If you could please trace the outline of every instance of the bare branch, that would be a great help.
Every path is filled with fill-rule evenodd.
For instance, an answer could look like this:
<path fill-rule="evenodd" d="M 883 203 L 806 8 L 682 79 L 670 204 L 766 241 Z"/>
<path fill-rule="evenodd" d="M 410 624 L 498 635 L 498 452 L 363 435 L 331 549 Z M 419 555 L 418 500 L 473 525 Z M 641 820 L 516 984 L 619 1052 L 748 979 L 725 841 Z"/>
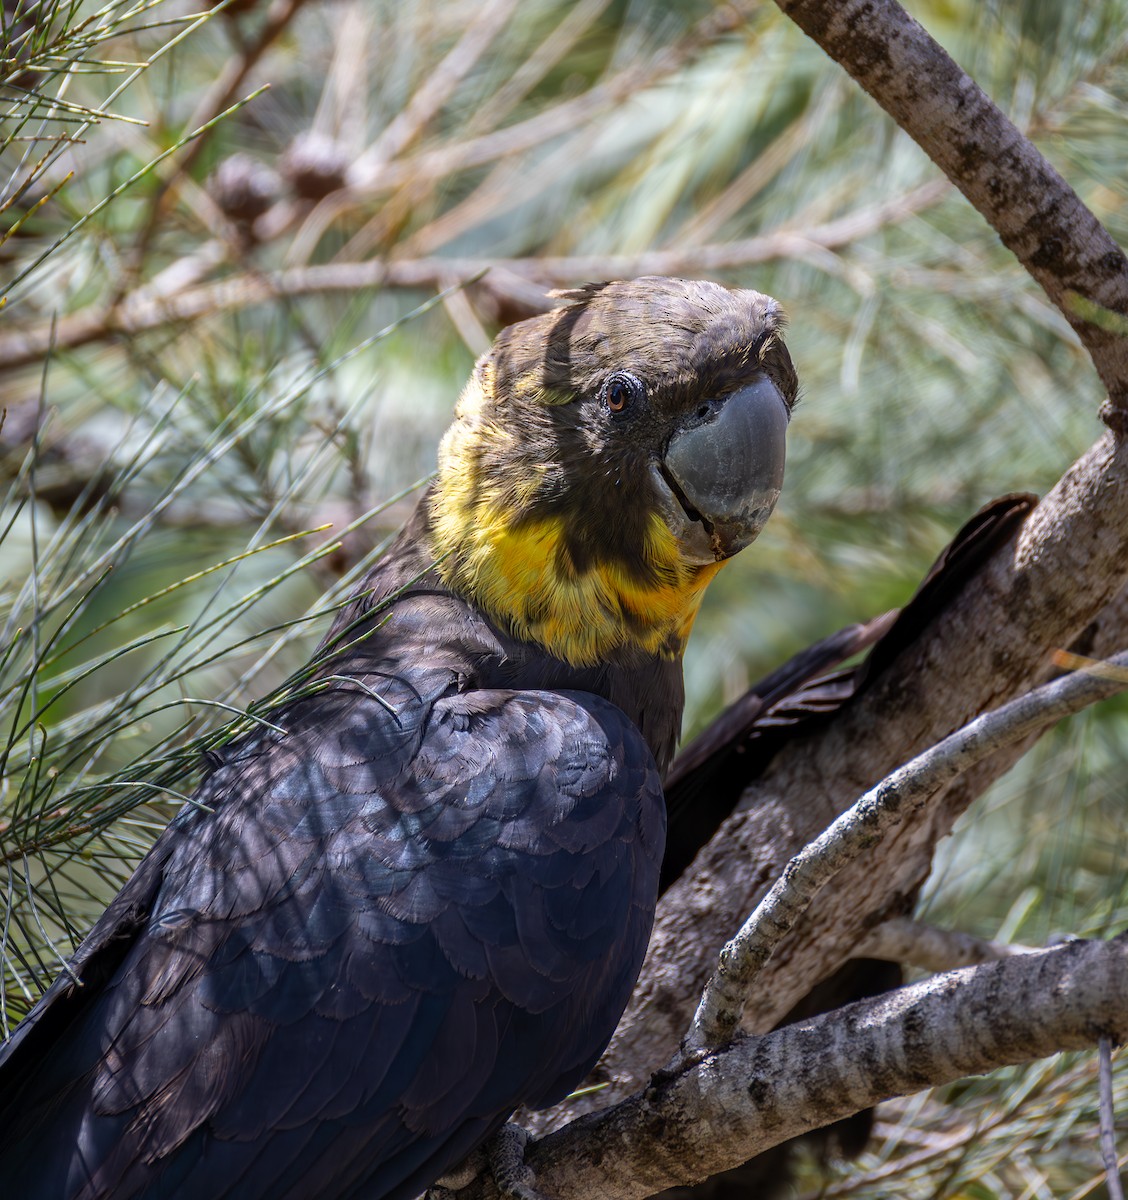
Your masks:
<path fill-rule="evenodd" d="M 1120 247 L 1047 160 L 917 22 L 894 0 L 777 0 L 777 5 L 853 77 L 928 154 L 980 212 L 1069 321 L 1087 349 L 1115 407 L 1121 409 L 1116 428 L 1128 420 L 1128 338 L 1087 319 L 1086 307 L 1128 314 L 1128 261 Z"/>
<path fill-rule="evenodd" d="M 232 104 L 244 81 L 265 53 L 287 28 L 304 4 L 306 0 L 275 0 L 267 12 L 264 20 L 255 37 L 239 53 L 229 58 L 185 125 L 186 130 L 206 127 L 222 112 Z M 176 159 L 171 174 L 161 182 L 150 203 L 146 220 L 131 251 L 132 268 L 137 271 L 160 221 L 174 187 L 193 167 L 206 145 L 208 133 L 187 143 L 183 153 Z"/>
<path fill-rule="evenodd" d="M 452 278 L 467 279 L 487 271 L 502 290 L 511 278 L 524 288 L 531 283 L 540 285 L 538 296 L 550 288 L 594 279 L 627 278 L 645 274 L 698 275 L 776 259 L 808 256 L 813 249 L 834 250 L 906 218 L 937 201 L 949 188 L 943 181 L 933 181 L 907 194 L 814 228 L 778 231 L 735 242 L 649 252 L 636 255 L 524 258 L 505 260 L 442 257 L 324 264 L 275 272 L 252 272 L 177 291 L 138 289 L 113 308 L 92 308 L 0 337 L 0 369 L 12 369 L 40 362 L 52 345 L 57 352 L 124 335 L 134 335 L 172 324 L 286 298 L 376 288 L 428 289 L 446 286 Z"/>
<path fill-rule="evenodd" d="M 962 931 L 939 928 L 910 918 L 901 917 L 880 924 L 858 943 L 854 952 L 857 957 L 886 959 L 935 973 L 998 960 L 1009 956 L 1038 952 L 1039 948 L 1025 945 L 1004 943 L 983 939 Z"/>
<path fill-rule="evenodd" d="M 460 83 L 506 26 L 516 6 L 516 0 L 495 0 L 482 9 L 454 47 L 440 63 L 428 72 L 424 83 L 385 129 L 364 157 L 364 169 L 372 171 L 401 154 L 419 138 L 450 98 Z"/>
<path fill-rule="evenodd" d="M 723 4 L 711 10 L 683 38 L 645 59 L 633 59 L 627 66 L 578 95 L 527 118 L 474 138 L 458 138 L 447 144 L 368 170 L 357 170 L 349 188 L 354 195 L 375 194 L 420 181 L 437 180 L 458 171 L 483 166 L 539 146 L 584 124 L 645 86 L 650 86 L 691 62 L 697 54 L 739 25 L 739 14 Z"/>
<path fill-rule="evenodd" d="M 884 1100 L 1067 1049 L 1091 1048 L 1103 1037 L 1119 1042 L 1128 1037 L 1128 937 L 1108 942 L 1078 942 L 938 976 L 890 994 L 758 1037 L 742 1036 L 723 1049 L 669 1075 L 657 1076 L 643 1092 L 609 1110 L 585 1116 L 530 1145 L 527 1159 L 543 1192 L 561 1200 L 597 1195 L 612 1200 L 634 1200 L 732 1168 L 772 1146 Z M 490 1200 L 497 1195 L 491 1180 L 480 1174 L 457 1200 Z"/>
<path fill-rule="evenodd" d="M 754 981 L 784 936 L 791 930 L 813 900 L 846 864 L 880 845 L 890 831 L 924 806 L 939 789 L 991 754 L 1128 687 L 1128 653 L 1115 655 L 1106 666 L 1115 670 L 1085 669 L 1062 677 L 981 716 L 898 769 L 862 797 L 791 861 L 734 938 L 723 948 L 717 969 L 707 984 L 685 1043 L 686 1052 L 721 1046 L 735 1035 Z"/>
<path fill-rule="evenodd" d="M 904 762 L 981 713 L 1045 679 L 1052 648 L 1070 645 L 1100 617 L 1100 654 L 1111 654 L 1128 637 L 1128 544 L 1128 449 L 1109 433 L 1065 473 L 1018 533 L 869 688 L 822 730 L 783 750 L 684 876 L 673 885 L 661 901 L 646 964 L 627 1012 L 593 1080 L 607 1086 L 584 1103 L 590 1107 L 624 1098 L 675 1052 L 720 950 L 791 858 L 856 798 Z M 749 1001 L 755 1029 L 770 1029 L 815 984 L 853 952 L 858 941 L 878 922 L 903 913 L 930 869 L 933 848 L 961 812 L 1018 757 L 1011 747 L 991 756 L 896 831 L 880 849 L 846 868 L 774 955 Z M 539 1129 L 561 1118 L 556 1112 L 534 1118 Z M 1102 610 L 1115 600 L 1106 623 Z"/>
<path fill-rule="evenodd" d="M 1105 1168 L 1109 1200 L 1124 1200 L 1124 1194 L 1120 1183 L 1118 1157 L 1116 1151 L 1112 1079 L 1111 1043 L 1107 1035 L 1099 1039 L 1100 1137 L 1101 1153 Z"/>

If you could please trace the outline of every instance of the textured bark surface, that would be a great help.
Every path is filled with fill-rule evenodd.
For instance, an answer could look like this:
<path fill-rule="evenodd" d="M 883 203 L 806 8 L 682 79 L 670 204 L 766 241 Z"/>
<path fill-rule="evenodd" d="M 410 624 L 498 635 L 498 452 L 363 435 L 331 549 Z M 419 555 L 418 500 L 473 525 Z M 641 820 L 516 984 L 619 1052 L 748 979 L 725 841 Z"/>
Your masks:
<path fill-rule="evenodd" d="M 598 1196 L 613 1200 L 637 1200 L 668 1187 L 704 1179 L 821 1124 L 858 1112 L 878 1101 L 1067 1049 L 1090 1048 L 1103 1036 L 1119 1042 L 1128 1037 L 1128 936 L 1109 942 L 1081 942 L 933 977 L 926 982 L 758 1037 L 743 1036 L 723 1050 L 651 1086 L 611 1111 L 583 1118 L 532 1145 L 527 1156 L 541 1190 L 557 1200 Z M 498 1193 L 487 1173 L 478 1173 L 457 1200 L 492 1200 Z"/>
<path fill-rule="evenodd" d="M 724 946 L 717 969 L 707 983 L 682 1053 L 725 1046 L 739 1030 L 746 1003 L 780 942 L 796 927 L 812 903 L 848 864 L 872 864 L 886 841 L 903 825 L 916 823 L 940 791 L 997 752 L 1028 739 L 1087 706 L 1114 695 L 1128 686 L 1128 653 L 1115 654 L 1099 671 L 1071 671 L 979 716 L 895 770 L 867 792 L 793 858 L 737 934 Z"/>
<path fill-rule="evenodd" d="M 1128 313 L 1128 258 L 1068 184 L 978 86 L 895 0 L 777 0 L 778 7 L 845 69 L 913 138 L 980 212 L 1069 321 L 1091 355 L 1122 425 L 1128 414 L 1128 338 L 1092 323 L 1086 303 L 1120 314 Z"/>

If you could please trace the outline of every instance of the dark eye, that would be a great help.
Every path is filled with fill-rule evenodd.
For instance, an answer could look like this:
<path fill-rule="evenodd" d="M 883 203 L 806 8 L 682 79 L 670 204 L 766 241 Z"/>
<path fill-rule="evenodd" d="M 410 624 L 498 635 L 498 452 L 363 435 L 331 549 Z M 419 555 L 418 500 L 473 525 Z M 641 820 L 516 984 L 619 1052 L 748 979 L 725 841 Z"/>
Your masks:
<path fill-rule="evenodd" d="M 604 404 L 611 413 L 620 413 L 642 400 L 645 395 L 645 389 L 640 380 L 629 372 L 619 371 L 611 375 L 604 384 L 603 393 Z"/>

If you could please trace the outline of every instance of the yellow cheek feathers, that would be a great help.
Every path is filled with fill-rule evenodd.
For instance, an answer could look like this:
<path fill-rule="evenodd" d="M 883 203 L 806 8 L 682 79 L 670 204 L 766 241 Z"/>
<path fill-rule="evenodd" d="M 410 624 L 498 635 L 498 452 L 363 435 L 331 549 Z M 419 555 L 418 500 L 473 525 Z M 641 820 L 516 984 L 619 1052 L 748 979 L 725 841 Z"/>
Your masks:
<path fill-rule="evenodd" d="M 651 518 L 643 550 L 652 578 L 643 584 L 612 557 L 577 572 L 564 548 L 564 516 L 514 522 L 512 514 L 520 512 L 537 488 L 537 479 L 526 479 L 500 489 L 475 486 L 456 426 L 445 439 L 440 457 L 440 484 L 432 508 L 433 549 L 445 582 L 522 640 L 535 640 L 556 656 L 576 666 L 597 664 L 627 646 L 667 657 L 681 656 L 705 589 L 722 564 L 684 564 L 673 535 L 657 513 Z"/>
<path fill-rule="evenodd" d="M 706 587 L 723 563 L 700 565 L 683 562 L 674 535 L 656 512 L 649 521 L 642 553 L 651 570 L 643 583 L 611 555 L 577 570 L 564 547 L 565 515 L 523 519 L 544 481 L 548 466 L 501 475 L 482 470 L 481 455 L 486 446 L 495 457 L 516 438 L 504 415 L 497 419 L 483 397 L 493 389 L 492 364 L 485 358 L 461 396 L 455 419 L 439 449 L 439 480 L 431 505 L 432 549 L 444 582 L 522 640 L 534 640 L 558 657 L 576 666 L 597 664 L 625 647 L 668 657 L 681 655 Z"/>
<path fill-rule="evenodd" d="M 559 519 L 528 524 L 511 529 L 480 516 L 457 540 L 457 548 L 440 562 L 439 569 L 448 585 L 468 598 L 521 639 L 537 641 L 556 656 L 578 666 L 602 662 L 619 649 L 633 645 L 647 653 L 676 657 L 682 653 L 706 585 L 722 564 L 698 566 L 668 563 L 664 581 L 647 587 L 628 577 L 614 562 L 598 563 L 580 573 L 566 566 L 567 555 L 559 553 L 563 527 Z M 657 516 L 654 542 L 661 542 L 661 533 L 674 540 Z M 440 552 L 445 540 L 436 528 L 436 550 Z"/>

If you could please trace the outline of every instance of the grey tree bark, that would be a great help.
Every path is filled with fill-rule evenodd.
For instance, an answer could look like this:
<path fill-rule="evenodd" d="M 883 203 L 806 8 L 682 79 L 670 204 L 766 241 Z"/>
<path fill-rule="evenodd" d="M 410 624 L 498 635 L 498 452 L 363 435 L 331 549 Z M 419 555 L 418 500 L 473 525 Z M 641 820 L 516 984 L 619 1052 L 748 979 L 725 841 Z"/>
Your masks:
<path fill-rule="evenodd" d="M 740 1164 L 750 1156 L 826 1122 L 846 1116 L 880 1100 L 1059 1051 L 1094 1046 L 1101 1036 L 1122 1042 L 1128 1035 L 1128 936 L 1106 943 L 1080 942 L 937 976 L 911 987 L 758 1037 L 744 1036 L 685 1070 L 663 1077 L 616 1107 L 577 1120 L 533 1143 L 526 1155 L 541 1191 L 560 1200 L 598 1196 L 611 1200 L 639 1200 L 677 1182 L 691 1183 Z M 480 1154 L 470 1166 L 471 1181 L 456 1193 L 458 1200 L 495 1200 L 498 1192 Z"/>

